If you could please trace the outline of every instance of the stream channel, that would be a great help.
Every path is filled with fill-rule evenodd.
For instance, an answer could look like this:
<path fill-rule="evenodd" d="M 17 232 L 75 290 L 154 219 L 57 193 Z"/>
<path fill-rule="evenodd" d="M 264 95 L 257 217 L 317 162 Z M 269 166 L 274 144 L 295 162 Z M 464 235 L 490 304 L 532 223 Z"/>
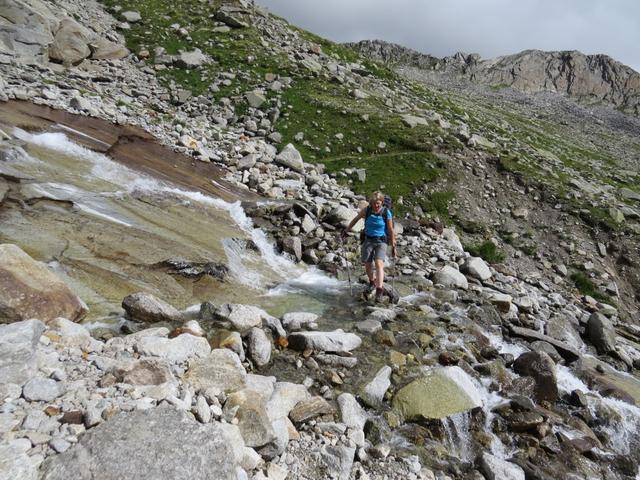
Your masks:
<path fill-rule="evenodd" d="M 157 143 L 145 132 L 22 102 L 10 102 L 0 105 L 0 129 L 13 138 L 0 147 L 0 176 L 13 181 L 12 191 L 0 208 L 0 243 L 14 243 L 60 275 L 87 304 L 90 310 L 84 322 L 89 328 L 114 327 L 123 321 L 122 299 L 130 293 L 146 291 L 187 312 L 197 312 L 200 302 L 257 304 L 276 317 L 295 310 L 320 314 L 320 330 L 352 329 L 355 310 L 363 308 L 352 298 L 347 281 L 340 281 L 315 268 L 295 263 L 277 252 L 262 230 L 255 228 L 243 210 L 243 203 L 264 201 L 248 191 L 226 184 L 221 168 L 179 155 Z M 606 406 L 620 413 L 620 423 L 610 427 L 611 448 L 622 455 L 635 448 L 640 421 L 640 410 L 617 400 L 602 399 Z M 451 454 L 463 461 L 473 461 L 469 413 L 454 415 L 442 424 Z M 367 338 L 357 354 L 360 363 L 346 374 L 351 377 L 349 389 L 354 391 L 388 361 Z M 493 408 L 506 400 L 477 381 L 474 385 L 483 405 L 484 425 L 490 440 L 490 451 L 501 458 L 509 458 L 510 450 L 492 431 Z M 288 381 L 305 380 L 289 356 L 278 355 L 266 371 Z M 180 260 L 195 265 L 227 266 L 225 278 L 213 275 L 185 276 L 170 267 Z M 401 348 L 408 352 L 415 346 L 415 359 L 424 355 L 407 334 L 420 328 L 408 318 L 403 326 L 392 325 Z M 591 392 L 569 369 L 562 367 L 559 374 L 560 388 L 567 393 L 575 389 Z M 502 337 L 485 332 L 501 352 L 522 353 L 523 347 L 502 343 Z M 470 322 L 463 309 L 454 309 L 450 314 L 451 323 L 464 330 Z M 396 448 L 410 448 L 410 432 L 394 436 Z M 413 295 L 404 300 L 420 303 L 420 295 Z"/>

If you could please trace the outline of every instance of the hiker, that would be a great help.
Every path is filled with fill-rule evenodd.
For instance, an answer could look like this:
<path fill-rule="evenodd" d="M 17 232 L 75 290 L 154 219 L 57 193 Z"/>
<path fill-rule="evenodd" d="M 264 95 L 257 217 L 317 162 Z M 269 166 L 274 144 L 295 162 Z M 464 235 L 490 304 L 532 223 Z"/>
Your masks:
<path fill-rule="evenodd" d="M 366 273 L 369 281 L 368 292 L 375 290 L 375 299 L 378 301 L 382 299 L 384 292 L 384 263 L 386 256 L 388 244 L 391 245 L 393 258 L 396 258 L 396 240 L 393 225 L 393 215 L 390 209 L 385 204 L 385 196 L 380 192 L 374 192 L 369 199 L 369 205 L 361 210 L 341 234 L 343 240 L 346 235 L 360 219 L 364 219 L 365 224 L 363 232 L 364 236 L 361 248 L 361 259 L 364 264 Z"/>

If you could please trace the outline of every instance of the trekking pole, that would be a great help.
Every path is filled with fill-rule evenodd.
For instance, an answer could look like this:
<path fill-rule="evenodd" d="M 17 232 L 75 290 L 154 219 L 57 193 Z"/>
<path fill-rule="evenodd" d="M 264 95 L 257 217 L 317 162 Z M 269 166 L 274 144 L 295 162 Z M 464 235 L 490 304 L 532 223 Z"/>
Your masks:
<path fill-rule="evenodd" d="M 351 276 L 351 267 L 349 257 L 348 259 L 350 252 L 348 247 L 347 250 L 347 256 L 346 260 L 348 277 L 350 296 L 353 297 L 352 283 Z"/>
<path fill-rule="evenodd" d="M 394 248 L 392 258 L 392 293 L 395 298 L 396 293 L 395 288 L 395 281 L 397 273 L 397 267 L 396 262 L 397 250 L 398 249 Z"/>

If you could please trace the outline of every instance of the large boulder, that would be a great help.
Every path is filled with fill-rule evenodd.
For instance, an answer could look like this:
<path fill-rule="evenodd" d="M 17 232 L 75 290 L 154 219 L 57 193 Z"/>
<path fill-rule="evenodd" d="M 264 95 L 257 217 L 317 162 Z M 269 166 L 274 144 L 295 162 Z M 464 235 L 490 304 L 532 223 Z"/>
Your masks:
<path fill-rule="evenodd" d="M 41 468 L 41 480 L 90 480 L 98 478 L 102 480 L 118 480 L 122 479 L 153 480 L 161 478 L 188 478 L 192 480 L 225 479 L 236 480 L 237 460 L 223 429 L 216 423 L 202 424 L 196 421 L 187 413 L 169 408 L 158 408 L 120 414 L 82 435 L 78 443 L 62 454 L 50 457 Z"/>
<path fill-rule="evenodd" d="M 391 367 L 385 366 L 378 371 L 373 379 L 364 386 L 361 393 L 361 397 L 364 403 L 373 408 L 377 408 L 381 406 L 383 402 L 384 396 L 391 384 L 390 378 L 392 371 Z"/>
<path fill-rule="evenodd" d="M 38 479 L 38 460 L 32 456 L 27 455 L 28 450 L 33 446 L 26 438 L 0 444 L 0 478 L 9 480 L 34 480 Z"/>
<path fill-rule="evenodd" d="M 234 329 L 240 332 L 245 332 L 255 327 L 260 327 L 264 318 L 269 316 L 265 311 L 258 307 L 250 305 L 236 304 L 224 304 L 215 309 L 213 315 L 213 319 L 220 321 L 229 322 Z M 203 317 L 204 320 L 208 319 Z"/>
<path fill-rule="evenodd" d="M 9 323 L 33 318 L 37 318 L 46 323 L 58 317 L 63 317 L 73 321 L 80 321 L 87 314 L 87 306 L 70 289 L 63 281 L 54 274 L 42 263 L 34 260 L 16 245 L 3 243 L 0 247 L 0 323 Z"/>
<path fill-rule="evenodd" d="M 271 356 L 272 345 L 270 340 L 262 329 L 256 328 L 252 328 L 247 337 L 247 355 L 256 366 L 261 367 L 269 363 Z"/>
<path fill-rule="evenodd" d="M 0 326 L 0 385 L 10 383 L 21 386 L 36 374 L 38 368 L 36 356 L 36 349 L 40 338 L 45 329 L 45 325 L 38 320 L 28 320 L 7 325 Z"/>
<path fill-rule="evenodd" d="M 404 420 L 409 421 L 436 419 L 443 419 L 449 416 L 474 409 L 482 406 L 482 397 L 471 379 L 460 367 L 442 367 L 425 370 L 425 374 L 399 390 L 395 395 L 392 402 L 392 407 Z"/>
<path fill-rule="evenodd" d="M 26 2 L 19 0 L 3 0 L 0 6 L 2 13 L 2 22 L 0 22 L 0 55 L 10 55 L 21 61 L 29 62 L 36 61 L 44 63 L 48 60 L 47 48 L 54 40 L 53 33 L 58 29 L 59 21 L 45 3 L 39 0 L 33 0 Z"/>
<path fill-rule="evenodd" d="M 60 23 L 58 30 L 56 31 L 53 43 L 49 46 L 49 56 L 52 61 L 59 62 L 68 65 L 74 65 L 89 57 L 91 53 L 89 45 L 93 37 L 90 32 L 74 20 L 70 18 L 64 18 Z"/>
<path fill-rule="evenodd" d="M 525 473 L 521 467 L 515 464 L 498 458 L 486 452 L 483 452 L 480 459 L 480 467 L 484 475 L 487 480 L 525 480 Z"/>
<path fill-rule="evenodd" d="M 555 364 L 549 355 L 545 352 L 533 351 L 524 353 L 517 358 L 513 366 L 514 371 L 520 375 L 528 376 L 533 378 L 535 382 L 534 394 L 537 401 L 554 401 L 558 399 L 558 390 L 556 369 Z"/>
<path fill-rule="evenodd" d="M 462 268 L 463 271 L 472 277 L 476 278 L 483 281 L 487 280 L 491 278 L 492 274 L 488 266 L 482 258 L 476 257 L 470 257 L 466 258 Z"/>
<path fill-rule="evenodd" d="M 207 339 L 189 334 L 183 334 L 171 339 L 159 336 L 155 336 L 151 335 L 142 337 L 135 343 L 135 348 L 140 355 L 158 357 L 163 359 L 170 363 L 182 363 L 194 357 L 205 357 L 212 351 Z"/>
<path fill-rule="evenodd" d="M 184 381 L 190 384 L 197 390 L 203 390 L 212 389 L 219 392 L 231 392 L 239 390 L 245 387 L 247 375 L 245 370 L 237 354 L 227 349 L 214 349 L 208 356 L 192 360 L 184 377 Z"/>
<path fill-rule="evenodd" d="M 104 38 L 98 38 L 89 44 L 91 51 L 91 58 L 98 60 L 115 60 L 124 58 L 130 53 L 128 49 L 119 43 L 112 42 Z"/>
<path fill-rule="evenodd" d="M 347 207 L 342 205 L 339 205 L 334 208 L 325 216 L 324 221 L 332 225 L 342 228 L 346 228 L 351 221 L 355 218 L 358 213 L 356 209 Z M 355 232 L 361 231 L 364 227 L 364 222 L 360 221 L 351 229 Z"/>
<path fill-rule="evenodd" d="M 260 447 L 272 442 L 275 438 L 275 433 L 266 409 L 266 402 L 258 393 L 248 389 L 243 389 L 228 396 L 224 408 L 225 415 L 235 417 L 242 436 L 246 445 L 250 447 Z"/>
<path fill-rule="evenodd" d="M 464 274 L 449 265 L 445 265 L 440 271 L 436 272 L 433 276 L 433 282 L 436 284 L 440 284 L 446 287 L 455 287 L 467 290 L 468 286 L 468 281 Z"/>
<path fill-rule="evenodd" d="M 195 50 L 191 51 L 183 52 L 176 58 L 175 63 L 179 67 L 187 69 L 194 69 L 199 67 L 203 65 L 207 60 L 205 55 L 200 51 L 202 50 L 196 48 Z"/>
<path fill-rule="evenodd" d="M 128 316 L 133 320 L 149 323 L 164 321 L 177 321 L 182 320 L 182 314 L 176 308 L 151 294 L 139 292 L 127 296 L 123 299 L 122 306 L 125 310 Z"/>
<path fill-rule="evenodd" d="M 589 340 L 596 348 L 599 354 L 607 354 L 615 351 L 616 337 L 614 328 L 610 321 L 603 315 L 597 312 L 591 315 L 587 324 L 587 333 Z"/>
<path fill-rule="evenodd" d="M 287 144 L 282 150 L 275 158 L 275 163 L 286 167 L 292 170 L 302 173 L 304 170 L 304 165 L 303 160 L 301 155 L 295 147 L 291 144 Z"/>
<path fill-rule="evenodd" d="M 329 332 L 299 332 L 291 334 L 288 338 L 289 342 L 289 347 L 295 350 L 302 351 L 309 349 L 324 352 L 338 352 L 345 353 L 358 348 L 362 342 L 360 337 L 352 333 L 346 333 L 341 329 Z"/>
<path fill-rule="evenodd" d="M 581 356 L 580 352 L 575 348 L 568 344 L 560 341 L 550 336 L 541 333 L 537 331 L 521 327 L 510 326 L 511 333 L 515 336 L 524 338 L 530 341 L 538 340 L 546 342 L 550 344 L 554 347 L 567 363 L 570 363 L 578 360 Z"/>

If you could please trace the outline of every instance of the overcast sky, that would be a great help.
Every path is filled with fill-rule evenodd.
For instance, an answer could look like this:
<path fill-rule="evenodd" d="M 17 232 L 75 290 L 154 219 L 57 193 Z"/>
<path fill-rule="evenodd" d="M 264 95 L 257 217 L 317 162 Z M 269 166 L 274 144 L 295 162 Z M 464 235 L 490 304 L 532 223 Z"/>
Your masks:
<path fill-rule="evenodd" d="M 604 53 L 640 72 L 640 0 L 255 0 L 261 5 L 298 26 L 335 41 L 358 41 L 364 39 L 380 39 L 399 44 L 440 57 L 454 54 L 458 51 L 477 53 L 486 58 L 515 53 L 527 49 L 556 50 L 579 50 L 587 54 Z"/>

